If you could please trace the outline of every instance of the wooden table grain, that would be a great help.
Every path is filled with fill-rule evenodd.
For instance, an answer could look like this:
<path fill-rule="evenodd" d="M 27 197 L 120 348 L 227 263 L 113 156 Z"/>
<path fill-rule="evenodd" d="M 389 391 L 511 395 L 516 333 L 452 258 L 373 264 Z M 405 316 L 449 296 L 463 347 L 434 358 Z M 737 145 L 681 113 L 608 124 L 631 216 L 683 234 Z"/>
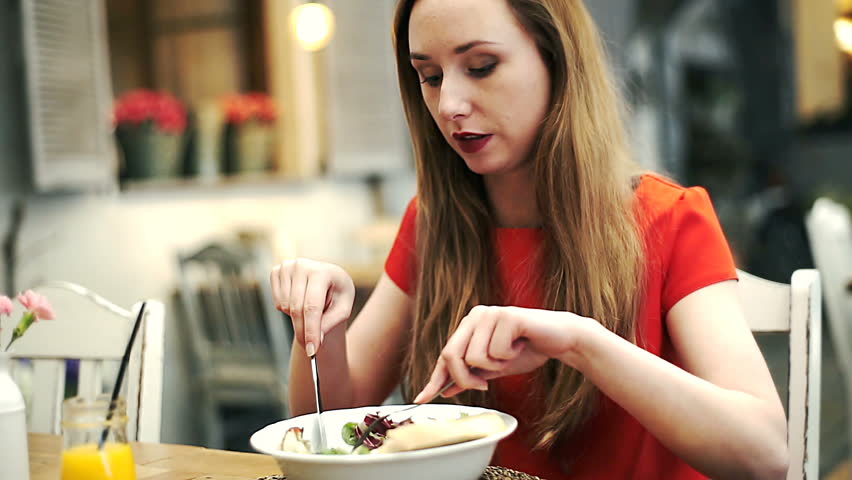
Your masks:
<path fill-rule="evenodd" d="M 135 443 L 131 443 L 136 465 L 137 480 L 255 480 L 267 476 L 280 475 L 280 469 L 273 458 L 266 455 L 210 449 L 194 446 L 152 443 Z M 31 433 L 28 436 L 30 480 L 60 480 L 62 440 L 60 435 L 37 434 Z M 538 478 L 500 467 L 488 467 L 480 480 L 543 480 Z"/>
<path fill-rule="evenodd" d="M 281 473 L 273 458 L 265 455 L 209 449 L 195 446 L 146 443 L 131 443 L 137 468 L 137 480 L 255 480 L 260 477 Z M 62 443 L 61 437 L 57 435 L 36 434 L 30 433 L 28 438 L 30 473 L 30 480 L 59 480 Z"/>

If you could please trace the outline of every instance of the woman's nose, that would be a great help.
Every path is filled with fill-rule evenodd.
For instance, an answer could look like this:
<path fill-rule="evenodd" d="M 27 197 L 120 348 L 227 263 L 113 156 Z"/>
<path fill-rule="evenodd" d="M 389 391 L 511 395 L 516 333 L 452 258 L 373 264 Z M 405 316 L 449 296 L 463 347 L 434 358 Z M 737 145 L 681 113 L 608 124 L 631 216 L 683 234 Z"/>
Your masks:
<path fill-rule="evenodd" d="M 469 116 L 471 112 L 471 104 L 469 96 L 464 85 L 460 82 L 453 81 L 445 77 L 441 87 L 439 106 L 439 112 L 442 117 L 449 121 L 455 120 Z"/>

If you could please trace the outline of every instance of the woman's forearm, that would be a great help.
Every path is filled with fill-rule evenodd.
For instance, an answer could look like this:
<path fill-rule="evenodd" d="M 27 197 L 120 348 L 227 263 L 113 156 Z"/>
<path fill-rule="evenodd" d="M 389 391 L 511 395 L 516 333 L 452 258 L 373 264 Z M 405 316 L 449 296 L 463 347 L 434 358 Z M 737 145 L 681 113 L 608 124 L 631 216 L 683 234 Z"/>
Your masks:
<path fill-rule="evenodd" d="M 354 398 L 351 377 L 346 359 L 347 355 L 345 325 L 330 331 L 317 354 L 318 367 L 321 375 L 321 389 L 323 408 L 327 410 L 352 407 Z M 301 344 L 294 341 L 291 352 L 289 382 L 289 389 L 290 412 L 292 416 L 315 412 L 316 406 L 310 360 Z"/>
<path fill-rule="evenodd" d="M 405 336 L 410 326 L 411 299 L 384 273 L 367 302 L 347 329 L 345 321 L 327 332 L 317 353 L 320 372 L 324 409 L 335 409 L 366 405 L 379 405 L 398 383 L 403 356 L 402 345 L 407 345 Z M 289 390 L 291 410 L 294 414 L 310 413 L 316 410 L 310 361 L 299 342 L 294 342 L 291 356 Z"/>
<path fill-rule="evenodd" d="M 671 450 L 700 471 L 714 478 L 784 478 L 786 474 L 786 423 L 772 403 L 746 393 L 722 388 L 691 374 L 619 337 L 592 320 L 577 323 L 580 333 L 577 349 L 565 355 L 563 361 L 579 370 L 605 394 L 632 415 L 652 434 Z"/>

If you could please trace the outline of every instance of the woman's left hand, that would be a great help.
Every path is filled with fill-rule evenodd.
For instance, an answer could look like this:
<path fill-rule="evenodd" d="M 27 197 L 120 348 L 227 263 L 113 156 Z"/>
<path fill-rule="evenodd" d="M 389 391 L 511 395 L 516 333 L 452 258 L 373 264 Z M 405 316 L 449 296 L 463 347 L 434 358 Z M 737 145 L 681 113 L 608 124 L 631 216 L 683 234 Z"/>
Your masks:
<path fill-rule="evenodd" d="M 532 309 L 516 307 L 475 306 L 462 321 L 443 349 L 429 382 L 415 399 L 415 404 L 431 400 L 451 378 L 456 383 L 442 395 L 447 398 L 468 389 L 487 390 L 487 381 L 494 378 L 529 372 L 541 366 L 551 357 L 566 362 L 571 352 L 576 351 L 578 326 L 590 320 L 569 312 Z"/>

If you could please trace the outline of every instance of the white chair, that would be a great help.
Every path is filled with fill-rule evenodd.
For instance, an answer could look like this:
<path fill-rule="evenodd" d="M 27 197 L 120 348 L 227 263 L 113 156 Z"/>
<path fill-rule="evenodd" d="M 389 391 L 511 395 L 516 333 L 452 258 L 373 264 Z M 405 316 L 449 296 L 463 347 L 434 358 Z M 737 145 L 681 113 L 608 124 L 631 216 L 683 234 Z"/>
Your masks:
<path fill-rule="evenodd" d="M 28 413 L 28 430 L 32 432 L 57 434 L 61 433 L 62 402 L 67 397 L 79 395 L 91 398 L 100 393 L 111 393 L 116 379 L 115 373 L 122 357 L 142 302 L 137 303 L 130 311 L 118 307 L 80 286 L 64 282 L 51 282 L 35 289 L 47 296 L 54 308 L 56 319 L 48 321 L 41 321 L 31 326 L 25 335 L 12 346 L 12 375 L 18 382 L 26 398 Z M 164 335 L 164 304 L 155 300 L 145 300 L 145 312 L 132 349 L 121 392 L 127 403 L 128 423 L 128 438 L 134 441 L 160 442 L 162 410 Z M 79 360 L 79 374 L 75 392 L 73 385 L 66 385 L 66 370 L 67 360 Z M 67 291 L 58 291 L 48 287 L 56 287 Z"/>
<path fill-rule="evenodd" d="M 823 196 L 815 201 L 812 208 L 805 218 L 805 223 L 815 264 L 823 279 L 828 322 L 830 328 L 832 344 L 838 361 L 838 366 L 845 381 L 847 403 L 846 410 L 847 418 L 852 419 L 852 222 L 849 210 L 843 205 Z M 847 422 L 847 432 L 850 448 L 852 448 L 852 422 Z"/>
<path fill-rule="evenodd" d="M 788 421 L 788 444 L 790 463 L 787 480 L 817 480 L 819 471 L 820 409 L 821 368 L 821 305 L 819 272 L 810 268 L 794 271 L 790 285 L 769 281 L 739 270 L 739 294 L 746 318 L 753 332 L 781 332 L 789 334 L 789 365 L 787 411 Z"/>

